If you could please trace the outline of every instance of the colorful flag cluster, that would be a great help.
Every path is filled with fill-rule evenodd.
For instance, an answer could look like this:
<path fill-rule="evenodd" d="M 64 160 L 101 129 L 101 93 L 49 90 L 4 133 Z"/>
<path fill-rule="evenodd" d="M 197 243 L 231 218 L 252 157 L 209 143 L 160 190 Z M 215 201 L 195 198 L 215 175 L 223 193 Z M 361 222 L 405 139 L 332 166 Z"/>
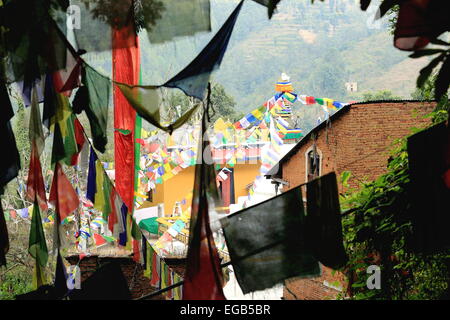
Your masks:
<path fill-rule="evenodd" d="M 176 272 L 168 266 L 164 259 L 159 256 L 152 246 L 148 245 L 146 249 L 146 258 L 145 263 L 144 276 L 150 279 L 150 285 L 158 290 L 163 289 L 173 284 L 183 281 L 183 278 Z M 177 287 L 164 293 L 166 299 L 181 300 L 182 296 L 183 286 L 181 285 Z"/>
<path fill-rule="evenodd" d="M 299 100 L 302 104 L 307 105 L 318 104 L 322 106 L 326 106 L 328 108 L 333 110 L 337 110 L 341 108 L 347 104 L 342 102 L 336 101 L 332 99 L 324 98 L 315 98 L 311 96 L 301 95 L 298 96 L 298 102 Z"/>
<path fill-rule="evenodd" d="M 259 124 L 262 120 L 264 116 L 267 111 L 267 107 L 266 106 L 262 106 L 256 109 L 255 109 L 245 116 L 240 120 L 234 124 L 235 128 L 238 129 L 247 129 L 251 127 Z"/>
<path fill-rule="evenodd" d="M 103 164 L 98 158 L 92 147 L 91 146 L 90 151 L 88 172 L 87 181 L 86 198 L 92 202 L 94 208 L 97 212 L 101 212 L 102 216 L 97 218 L 92 221 L 92 224 L 100 226 L 106 223 L 115 240 L 120 238 L 119 245 L 126 245 L 126 237 L 125 235 L 127 227 L 126 223 L 128 209 L 116 190 L 105 171 Z"/>

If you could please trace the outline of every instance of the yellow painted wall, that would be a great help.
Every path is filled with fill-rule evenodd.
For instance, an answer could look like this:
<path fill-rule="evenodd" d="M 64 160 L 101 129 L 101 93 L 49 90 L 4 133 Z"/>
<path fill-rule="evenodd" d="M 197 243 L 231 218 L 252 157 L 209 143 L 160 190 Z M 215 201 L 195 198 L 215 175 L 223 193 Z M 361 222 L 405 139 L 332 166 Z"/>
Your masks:
<path fill-rule="evenodd" d="M 176 202 L 180 202 L 193 191 L 195 168 L 194 166 L 190 166 L 179 173 L 170 179 L 166 180 L 163 184 L 158 184 L 153 195 L 153 202 L 145 202 L 140 208 L 155 206 L 160 203 L 164 203 L 164 205 L 166 216 L 170 216 L 172 214 L 173 208 Z M 261 164 L 239 164 L 239 163 L 234 166 L 235 191 L 235 199 L 237 203 L 238 197 L 247 195 L 246 186 L 254 181 L 256 176 L 258 175 Z M 191 206 L 191 198 L 182 207 L 183 212 Z"/>
<path fill-rule="evenodd" d="M 243 196 L 248 196 L 248 191 L 246 190 L 246 186 L 254 181 L 259 172 L 261 164 L 236 164 L 234 168 L 235 168 L 234 178 L 235 182 L 235 200 L 237 203 L 238 197 Z"/>

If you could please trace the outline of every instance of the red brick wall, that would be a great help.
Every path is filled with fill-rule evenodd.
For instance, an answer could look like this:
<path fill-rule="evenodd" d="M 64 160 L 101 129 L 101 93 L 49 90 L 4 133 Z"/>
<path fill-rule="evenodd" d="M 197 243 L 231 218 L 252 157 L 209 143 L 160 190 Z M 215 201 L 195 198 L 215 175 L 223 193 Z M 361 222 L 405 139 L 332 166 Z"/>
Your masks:
<path fill-rule="evenodd" d="M 423 127 L 430 123 L 430 119 L 422 118 L 435 108 L 435 103 L 423 102 L 389 102 L 387 103 L 371 103 L 354 105 L 345 113 L 330 123 L 331 127 L 323 128 L 317 132 L 316 143 L 318 150 L 322 154 L 321 175 L 335 171 L 338 177 L 344 171 L 350 171 L 352 175 L 349 181 L 351 187 L 357 187 L 361 181 L 369 181 L 386 172 L 386 168 L 389 155 L 389 151 L 394 140 L 410 134 L 412 127 Z M 285 299 L 320 299 L 333 298 L 338 292 L 323 285 L 324 279 L 330 283 L 343 280 L 342 275 L 331 276 L 330 270 L 324 267 L 323 276 L 318 278 L 293 281 L 287 281 L 284 293 Z M 305 153 L 313 144 L 312 136 L 289 160 L 282 164 L 283 179 L 289 183 L 289 189 L 306 182 Z M 339 187 L 342 192 L 342 186 Z"/>

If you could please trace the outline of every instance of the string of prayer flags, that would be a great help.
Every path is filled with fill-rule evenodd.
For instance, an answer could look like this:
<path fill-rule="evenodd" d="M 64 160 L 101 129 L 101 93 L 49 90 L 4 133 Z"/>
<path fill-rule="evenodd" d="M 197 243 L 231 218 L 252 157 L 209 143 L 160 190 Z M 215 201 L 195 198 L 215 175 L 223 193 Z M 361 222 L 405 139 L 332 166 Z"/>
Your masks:
<path fill-rule="evenodd" d="M 266 106 L 262 106 L 254 110 L 235 123 L 234 126 L 237 129 L 248 129 L 252 126 L 257 125 L 261 122 L 266 112 L 267 108 Z"/>
<path fill-rule="evenodd" d="M 283 143 L 283 142 L 275 128 L 274 122 L 273 118 L 271 118 L 270 123 L 270 139 L 271 143 L 270 145 L 273 150 L 274 151 L 278 154 L 280 155 L 281 154 L 281 150 Z"/>
<path fill-rule="evenodd" d="M 316 276 L 320 275 L 320 268 L 318 262 L 308 251 L 303 237 L 305 216 L 304 212 L 300 186 L 256 205 L 242 210 L 225 218 L 221 219 L 221 223 L 235 274 L 238 282 L 244 294 L 247 293 L 272 287 L 276 284 L 288 278 L 299 276 L 305 277 Z"/>
<path fill-rule="evenodd" d="M 298 95 L 298 100 L 303 104 L 307 105 L 318 104 L 326 107 L 330 109 L 336 110 L 341 108 L 347 104 L 332 99 L 324 98 L 315 98 L 310 96 L 302 95 Z"/>

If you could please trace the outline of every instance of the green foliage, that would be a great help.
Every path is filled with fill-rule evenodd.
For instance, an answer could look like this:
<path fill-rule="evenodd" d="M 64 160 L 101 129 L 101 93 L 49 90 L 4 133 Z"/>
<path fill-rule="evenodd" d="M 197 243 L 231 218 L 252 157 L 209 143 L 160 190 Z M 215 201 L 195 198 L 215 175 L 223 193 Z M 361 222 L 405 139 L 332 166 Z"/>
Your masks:
<path fill-rule="evenodd" d="M 13 269 L 1 276 L 0 287 L 0 300 L 13 300 L 15 296 L 29 292 L 33 290 L 32 285 L 32 276 L 30 271 L 24 266 L 18 266 L 14 269 Z"/>
<path fill-rule="evenodd" d="M 245 115 L 241 112 L 235 110 L 236 103 L 232 97 L 227 93 L 222 85 L 218 83 L 213 83 L 211 90 L 211 103 L 213 111 L 211 119 L 211 123 L 214 123 L 220 116 L 225 120 L 229 120 L 233 122 L 237 121 Z M 174 91 L 171 90 L 165 99 L 165 103 L 167 107 L 165 120 L 172 121 L 180 116 L 194 105 L 195 102 L 193 98 L 188 97 L 178 90 Z"/>
<path fill-rule="evenodd" d="M 241 112 L 237 112 L 235 109 L 236 103 L 232 97 L 227 94 L 223 86 L 217 83 L 212 85 L 211 96 L 211 103 L 214 113 L 211 119 L 211 122 L 215 122 L 220 116 L 225 120 L 229 120 L 233 122 L 237 121 L 245 115 Z"/>
<path fill-rule="evenodd" d="M 433 49 L 425 49 L 416 51 L 409 56 L 412 58 L 420 58 L 426 56 L 435 56 L 428 65 L 421 70 L 418 78 L 417 79 L 417 87 L 421 88 L 425 86 L 427 81 L 431 76 L 433 79 L 434 86 L 434 98 L 439 101 L 446 96 L 450 86 L 450 43 L 437 39 L 431 41 L 431 43 L 441 47 Z M 441 64 L 440 68 L 433 77 L 434 70 Z"/>
<path fill-rule="evenodd" d="M 398 141 L 391 155 L 388 166 L 388 172 L 371 182 L 363 184 L 357 192 L 349 190 L 342 195 L 341 202 L 345 210 L 353 208 L 352 212 L 343 217 L 344 240 L 346 249 L 349 256 L 349 262 L 345 270 L 349 274 L 352 295 L 352 299 L 438 299 L 448 292 L 450 280 L 450 271 L 448 267 L 448 260 L 450 256 L 442 253 L 426 256 L 414 253 L 410 250 L 409 243 L 411 236 L 411 223 L 409 214 L 410 206 L 406 192 L 409 181 L 408 168 L 408 156 L 406 146 L 406 138 Z M 367 275 L 367 267 L 375 264 L 381 267 L 381 290 L 369 290 L 366 285 Z M 344 173 L 341 180 L 348 179 L 350 173 Z M 432 115 L 439 118 L 439 112 Z"/>
<path fill-rule="evenodd" d="M 380 91 L 372 92 L 366 92 L 362 93 L 362 98 L 361 96 L 362 101 L 368 101 L 387 100 L 397 100 L 402 99 L 401 97 L 394 94 L 389 90 L 378 90 Z"/>

